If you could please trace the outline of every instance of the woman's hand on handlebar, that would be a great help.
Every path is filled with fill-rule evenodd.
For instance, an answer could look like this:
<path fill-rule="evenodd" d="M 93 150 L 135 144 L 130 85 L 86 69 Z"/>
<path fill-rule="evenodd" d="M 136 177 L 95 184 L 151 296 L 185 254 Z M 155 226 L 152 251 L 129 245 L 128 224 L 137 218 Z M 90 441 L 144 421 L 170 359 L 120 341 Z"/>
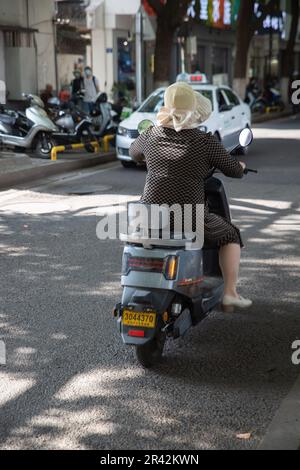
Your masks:
<path fill-rule="evenodd" d="M 245 163 L 241 161 L 239 161 L 239 162 L 243 169 L 244 171 L 246 168 L 246 163 Z"/>

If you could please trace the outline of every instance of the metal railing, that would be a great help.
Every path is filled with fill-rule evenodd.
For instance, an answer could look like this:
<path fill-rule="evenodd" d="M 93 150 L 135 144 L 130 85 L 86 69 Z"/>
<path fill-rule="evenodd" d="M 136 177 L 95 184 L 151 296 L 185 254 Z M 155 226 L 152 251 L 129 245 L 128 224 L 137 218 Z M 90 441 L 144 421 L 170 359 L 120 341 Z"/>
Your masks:
<path fill-rule="evenodd" d="M 102 143 L 101 147 L 99 141 L 95 141 L 83 143 L 79 143 L 63 145 L 53 147 L 51 153 L 51 161 L 56 161 L 57 159 L 57 154 L 63 152 L 67 150 L 73 150 L 82 149 L 86 148 L 87 145 L 92 145 L 94 148 L 95 153 L 101 151 L 99 150 L 103 150 L 103 152 L 108 152 L 109 150 L 109 142 L 115 138 L 115 135 L 107 135 L 102 138 Z"/>

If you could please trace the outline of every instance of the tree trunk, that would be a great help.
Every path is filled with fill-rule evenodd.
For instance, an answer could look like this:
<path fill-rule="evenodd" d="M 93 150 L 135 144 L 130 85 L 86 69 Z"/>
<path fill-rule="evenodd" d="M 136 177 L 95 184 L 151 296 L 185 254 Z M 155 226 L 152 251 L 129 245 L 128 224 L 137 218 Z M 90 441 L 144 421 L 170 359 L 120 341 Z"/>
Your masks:
<path fill-rule="evenodd" d="M 164 15 L 157 18 L 157 23 L 156 40 L 155 51 L 154 74 L 154 79 L 155 87 L 165 86 L 169 84 L 171 67 L 171 60 L 173 41 L 175 30 L 169 25 L 167 20 Z"/>
<path fill-rule="evenodd" d="M 254 5 L 254 0 L 243 0 L 241 3 L 239 12 L 237 25 L 236 44 L 237 44 L 236 51 L 233 89 L 244 99 L 247 82 L 248 54 L 252 36 L 250 29 L 251 20 L 253 19 Z"/>
<path fill-rule="evenodd" d="M 237 93 L 244 98 L 247 81 L 248 59 L 250 45 L 256 29 L 258 29 L 268 14 L 271 14 L 273 9 L 278 1 L 279 0 L 269 0 L 267 4 L 265 5 L 261 16 L 255 19 L 254 12 L 254 8 L 255 0 L 242 0 L 240 6 L 238 17 L 237 25 L 236 44 L 237 42 L 234 75 L 234 87 Z"/>

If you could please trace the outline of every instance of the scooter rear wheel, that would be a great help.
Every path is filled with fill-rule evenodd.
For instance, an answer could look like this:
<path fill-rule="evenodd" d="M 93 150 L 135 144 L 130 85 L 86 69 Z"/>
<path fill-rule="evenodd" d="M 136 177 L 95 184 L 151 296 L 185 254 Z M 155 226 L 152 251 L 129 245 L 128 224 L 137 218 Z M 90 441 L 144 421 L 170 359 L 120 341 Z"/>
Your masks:
<path fill-rule="evenodd" d="M 139 363 L 145 368 L 150 368 L 154 366 L 160 362 L 162 358 L 166 335 L 161 332 L 155 336 L 152 340 L 145 344 L 140 346 L 136 346 L 136 355 Z"/>

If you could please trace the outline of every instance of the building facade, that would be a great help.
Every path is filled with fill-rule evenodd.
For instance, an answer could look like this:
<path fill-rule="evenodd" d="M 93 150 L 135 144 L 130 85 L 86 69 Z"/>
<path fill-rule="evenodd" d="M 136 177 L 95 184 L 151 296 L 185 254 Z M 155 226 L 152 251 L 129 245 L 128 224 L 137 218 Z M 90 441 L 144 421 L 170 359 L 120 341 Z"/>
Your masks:
<path fill-rule="evenodd" d="M 56 81 L 55 62 L 55 39 L 53 25 L 53 20 L 55 9 L 55 4 L 54 0 L 1 0 L 0 6 L 0 80 L 6 84 L 6 95 L 9 100 L 18 100 L 22 99 L 22 92 L 32 92 L 36 93 L 45 88 L 46 83 L 50 83 L 55 86 Z"/>

